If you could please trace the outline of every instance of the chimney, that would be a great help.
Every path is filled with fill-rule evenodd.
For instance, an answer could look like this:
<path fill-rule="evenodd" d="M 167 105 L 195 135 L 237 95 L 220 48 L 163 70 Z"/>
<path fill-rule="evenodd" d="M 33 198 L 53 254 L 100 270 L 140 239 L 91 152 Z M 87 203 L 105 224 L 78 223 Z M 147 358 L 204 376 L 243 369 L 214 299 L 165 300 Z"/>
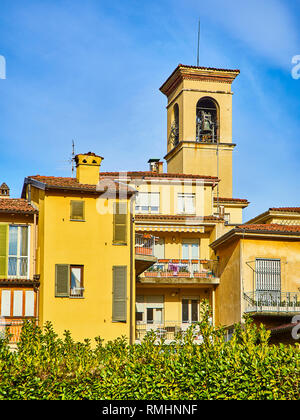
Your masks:
<path fill-rule="evenodd" d="M 85 154 L 78 154 L 75 156 L 76 168 L 76 178 L 79 183 L 84 184 L 97 185 L 99 181 L 99 177 L 100 167 L 101 163 L 104 158 L 95 154 L 96 153 L 89 152 Z"/>
<path fill-rule="evenodd" d="M 163 173 L 163 162 L 160 162 L 160 159 L 149 159 L 148 164 L 149 162 L 150 171 L 154 173 Z"/>
<path fill-rule="evenodd" d="M 219 206 L 219 216 L 220 218 L 224 218 L 225 216 L 225 207 L 223 206 Z"/>
<path fill-rule="evenodd" d="M 10 190 L 6 183 L 2 183 L 2 185 L 0 187 L 0 198 L 2 199 L 9 198 L 10 196 Z"/>

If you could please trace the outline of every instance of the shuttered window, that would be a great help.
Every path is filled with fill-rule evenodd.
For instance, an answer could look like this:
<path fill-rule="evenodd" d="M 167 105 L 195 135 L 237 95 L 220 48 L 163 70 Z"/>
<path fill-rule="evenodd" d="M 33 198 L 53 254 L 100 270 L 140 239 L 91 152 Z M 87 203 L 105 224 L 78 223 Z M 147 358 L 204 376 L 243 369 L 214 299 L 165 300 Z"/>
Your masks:
<path fill-rule="evenodd" d="M 85 211 L 85 202 L 83 201 L 79 201 L 71 200 L 70 203 L 70 219 L 73 220 L 84 220 L 85 218 L 84 209 Z"/>
<path fill-rule="evenodd" d="M 113 229 L 113 244 L 126 245 L 127 241 L 127 203 L 114 203 L 114 208 Z"/>
<path fill-rule="evenodd" d="M 70 289 L 70 282 L 69 265 L 59 264 L 57 264 L 56 267 L 55 289 L 55 296 L 58 297 L 69 297 Z"/>
<path fill-rule="evenodd" d="M 113 266 L 113 291 L 112 314 L 112 320 L 120 322 L 127 322 L 127 266 Z"/>
<path fill-rule="evenodd" d="M 281 261 L 277 259 L 256 259 L 256 292 L 281 292 Z"/>
<path fill-rule="evenodd" d="M 7 275 L 7 253 L 8 251 L 7 246 L 8 238 L 8 225 L 2 224 L 0 224 L 0 277 L 6 277 Z"/>

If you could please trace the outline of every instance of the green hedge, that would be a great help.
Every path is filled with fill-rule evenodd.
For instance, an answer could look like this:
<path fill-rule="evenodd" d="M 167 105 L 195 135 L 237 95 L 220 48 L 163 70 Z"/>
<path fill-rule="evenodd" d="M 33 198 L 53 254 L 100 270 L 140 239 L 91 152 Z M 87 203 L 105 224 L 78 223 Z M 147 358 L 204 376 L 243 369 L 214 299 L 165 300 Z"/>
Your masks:
<path fill-rule="evenodd" d="M 179 337 L 172 345 L 165 345 L 163 341 L 157 344 L 155 336 L 150 332 L 139 345 L 128 345 L 124 337 L 105 344 L 100 338 L 96 338 L 97 346 L 92 348 L 89 339 L 82 343 L 74 342 L 69 332 L 65 332 L 63 340 L 58 338 L 49 322 L 43 330 L 30 323 L 24 324 L 17 352 L 9 351 L 7 340 L 0 340 L 0 399 L 141 399 L 154 400 L 249 399 L 299 399 L 300 355 L 299 346 L 272 346 L 268 344 L 269 334 L 263 327 L 257 328 L 247 319 L 244 328 L 238 325 L 232 338 L 228 343 L 224 339 L 224 330 L 216 331 L 210 326 L 207 313 L 203 321 L 197 325 L 203 336 L 203 344 L 199 345 L 194 344 L 193 333 L 194 327 L 190 328 L 184 337 Z"/>

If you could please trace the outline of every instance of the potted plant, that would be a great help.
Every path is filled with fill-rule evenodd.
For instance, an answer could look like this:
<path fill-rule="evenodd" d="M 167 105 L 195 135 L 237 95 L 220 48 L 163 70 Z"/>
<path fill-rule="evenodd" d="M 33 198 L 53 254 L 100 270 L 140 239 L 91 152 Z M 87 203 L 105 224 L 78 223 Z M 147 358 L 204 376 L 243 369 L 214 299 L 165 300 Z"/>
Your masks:
<path fill-rule="evenodd" d="M 178 276 L 181 277 L 190 277 L 190 272 L 189 274 L 188 268 L 183 266 L 184 267 L 180 267 L 179 269 Z"/>

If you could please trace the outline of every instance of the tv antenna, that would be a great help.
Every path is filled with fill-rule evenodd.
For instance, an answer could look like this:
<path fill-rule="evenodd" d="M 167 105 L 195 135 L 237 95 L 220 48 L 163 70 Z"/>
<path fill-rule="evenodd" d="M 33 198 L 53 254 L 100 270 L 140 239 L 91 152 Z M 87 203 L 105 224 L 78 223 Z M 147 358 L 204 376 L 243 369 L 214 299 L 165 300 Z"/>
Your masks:
<path fill-rule="evenodd" d="M 199 67 L 199 61 L 200 53 L 199 55 L 200 47 L 200 19 L 199 17 L 198 26 L 198 35 L 197 50 L 197 67 Z"/>
<path fill-rule="evenodd" d="M 72 154 L 70 160 L 69 158 L 69 163 L 71 163 L 72 167 L 72 177 L 73 177 L 75 169 L 75 144 L 73 139 L 72 141 Z"/>

